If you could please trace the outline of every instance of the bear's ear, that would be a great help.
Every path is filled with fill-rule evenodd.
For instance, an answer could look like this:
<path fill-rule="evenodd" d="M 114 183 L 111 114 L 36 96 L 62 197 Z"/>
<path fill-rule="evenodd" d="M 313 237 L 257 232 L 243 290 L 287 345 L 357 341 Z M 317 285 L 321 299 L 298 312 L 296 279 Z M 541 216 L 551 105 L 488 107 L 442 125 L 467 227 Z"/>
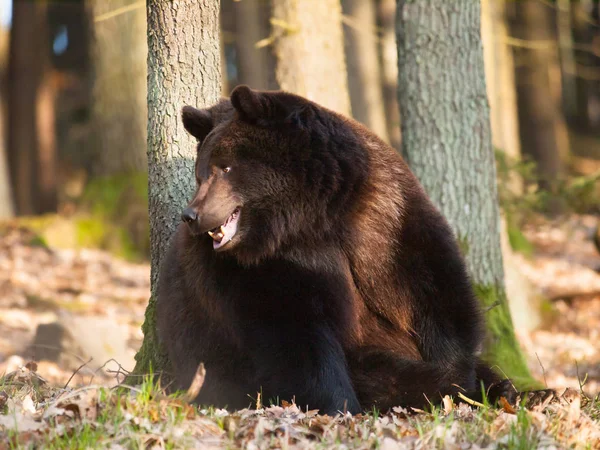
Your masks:
<path fill-rule="evenodd" d="M 256 122 L 260 119 L 270 119 L 272 112 L 270 110 L 268 100 L 264 94 L 255 91 L 245 85 L 239 85 L 231 92 L 230 101 L 242 119 L 252 122 Z"/>
<path fill-rule="evenodd" d="M 181 114 L 183 124 L 186 130 L 201 143 L 214 127 L 213 121 L 210 112 L 207 110 L 203 110 L 197 109 L 191 106 L 183 106 Z"/>
<path fill-rule="evenodd" d="M 280 91 L 274 92 L 267 92 L 255 91 L 245 85 L 239 85 L 232 92 L 230 98 L 231 103 L 241 119 L 251 123 L 262 125 L 277 123 L 283 123 L 299 125 L 303 123 L 310 117 L 311 111 L 306 100 L 298 96 Z"/>

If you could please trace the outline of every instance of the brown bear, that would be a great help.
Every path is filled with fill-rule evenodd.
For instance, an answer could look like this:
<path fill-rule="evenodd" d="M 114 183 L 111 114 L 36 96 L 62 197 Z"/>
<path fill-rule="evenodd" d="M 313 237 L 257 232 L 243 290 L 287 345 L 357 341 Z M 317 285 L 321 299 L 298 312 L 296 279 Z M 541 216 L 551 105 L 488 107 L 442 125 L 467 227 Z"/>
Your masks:
<path fill-rule="evenodd" d="M 261 92 L 239 85 L 229 98 L 206 110 L 185 106 L 181 115 L 186 130 L 198 140 L 195 174 L 198 191 L 182 214 L 182 220 L 163 263 L 159 279 L 157 315 L 158 334 L 167 351 L 177 388 L 188 388 L 201 361 L 208 372 L 197 402 L 236 409 L 249 406 L 260 391 L 264 401 L 288 400 L 329 413 L 346 410 L 355 413 L 375 407 L 385 410 L 395 405 L 419 407 L 461 389 L 470 393 L 480 390 L 478 373 L 492 379 L 492 372 L 481 367 L 477 356 L 483 337 L 482 316 L 453 233 L 398 153 L 361 124 L 301 97 L 283 92 Z"/>

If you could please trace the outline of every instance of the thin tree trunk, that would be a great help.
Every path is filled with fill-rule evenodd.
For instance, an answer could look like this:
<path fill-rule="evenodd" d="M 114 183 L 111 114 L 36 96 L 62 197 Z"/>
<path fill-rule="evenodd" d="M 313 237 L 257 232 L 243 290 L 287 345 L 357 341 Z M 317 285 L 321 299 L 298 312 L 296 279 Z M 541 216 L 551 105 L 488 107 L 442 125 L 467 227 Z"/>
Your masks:
<path fill-rule="evenodd" d="M 22 215 L 55 211 L 57 206 L 56 188 L 54 106 L 54 89 L 48 72 L 49 62 L 49 36 L 47 24 L 47 4 L 43 2 L 18 2 L 13 2 L 13 8 L 10 49 L 9 78 L 8 160 L 15 198 L 15 206 L 18 214 Z"/>
<path fill-rule="evenodd" d="M 523 154 L 531 157 L 536 162 L 541 188 L 552 190 L 558 177 L 562 172 L 562 154 L 566 151 L 559 146 L 564 140 L 560 102 L 557 102 L 553 69 L 558 65 L 557 45 L 545 45 L 528 48 L 524 47 L 515 49 L 516 61 L 516 79 L 520 135 Z M 514 18 L 511 22 L 512 35 L 527 42 L 548 42 L 555 39 L 551 14 L 555 11 L 549 6 L 537 0 L 522 0 L 514 4 Z"/>
<path fill-rule="evenodd" d="M 488 102 L 486 96 L 483 54 L 480 36 L 480 3 L 467 0 L 423 0 L 418 2 L 399 0 L 397 6 L 397 31 L 399 82 L 398 96 L 402 122 L 402 153 L 432 199 L 450 222 L 463 249 L 475 290 L 487 311 L 488 337 L 484 356 L 489 363 L 496 364 L 523 387 L 531 382 L 529 372 L 515 336 L 505 293 L 494 155 L 492 149 Z"/>
<path fill-rule="evenodd" d="M 238 63 L 238 79 L 240 84 L 245 84 L 255 89 L 268 89 L 269 82 L 268 67 L 268 47 L 257 49 L 255 44 L 268 35 L 268 22 L 263 24 L 263 16 L 260 11 L 264 6 L 262 0 L 245 0 L 233 3 L 233 9 L 235 16 L 237 61 Z"/>
<path fill-rule="evenodd" d="M 237 55 L 238 51 L 236 47 L 237 41 L 234 8 L 234 0 L 221 0 L 219 13 L 220 19 L 219 28 L 220 26 L 220 39 L 221 71 L 222 75 L 221 84 L 221 94 L 224 98 L 228 96 L 232 88 L 239 84 L 239 77 L 240 73 Z M 235 48 L 234 53 L 230 50 Z"/>
<path fill-rule="evenodd" d="M 384 101 L 387 131 L 390 143 L 396 150 L 400 151 L 401 142 L 400 123 L 400 114 L 397 97 L 398 75 L 398 68 L 395 25 L 396 0 L 379 0 L 378 5 L 378 22 L 382 30 L 382 34 L 380 46 L 380 54 L 382 70 L 383 97 Z"/>
<path fill-rule="evenodd" d="M 345 21 L 344 33 L 345 39 L 345 53 L 348 72 L 348 83 L 352 110 L 354 118 L 363 123 L 385 141 L 389 142 L 385 117 L 381 79 L 380 61 L 378 54 L 378 45 L 379 35 L 376 28 L 376 13 L 374 0 L 343 0 L 342 5 Z"/>
<path fill-rule="evenodd" d="M 147 55 L 146 30 L 146 20 L 143 8 L 137 8 L 112 17 L 106 15 L 131 4 L 131 0 L 86 0 L 89 13 L 93 19 L 91 46 L 91 55 L 93 78 L 91 113 L 92 130 L 89 145 L 95 154 L 94 175 L 113 175 L 121 173 L 146 171 L 146 118 L 147 114 L 146 89 L 146 59 Z"/>
<path fill-rule="evenodd" d="M 351 109 L 348 91 L 346 66 L 344 57 L 343 34 L 341 19 L 341 6 L 339 0 L 273 0 L 273 10 L 274 26 L 278 35 L 274 44 L 277 61 L 276 76 L 281 89 L 298 94 L 340 113 L 350 115 Z"/>
<path fill-rule="evenodd" d="M 136 374 L 165 369 L 168 365 L 156 336 L 155 303 L 154 291 L 157 283 L 159 267 L 169 241 L 175 230 L 182 210 L 190 199 L 195 187 L 194 170 L 196 151 L 195 140 L 186 133 L 180 121 L 180 109 L 187 104 L 205 108 L 217 102 L 221 93 L 221 72 L 219 44 L 219 1 L 209 0 L 182 0 L 176 3 L 159 0 L 147 0 L 148 39 L 148 151 L 150 233 L 151 237 L 151 283 L 153 293 L 148 306 L 144 326 L 144 342 L 136 357 Z"/>
<path fill-rule="evenodd" d="M 572 70 L 570 74 L 576 86 L 576 94 L 573 99 L 575 104 L 569 118 L 570 125 L 578 132 L 585 133 L 597 134 L 600 127 L 600 80 L 598 76 L 600 65 L 600 32 L 598 25 L 599 2 L 588 2 L 583 0 L 573 1 L 570 8 L 573 37 L 576 44 L 585 48 L 579 48 L 574 51 L 574 60 Z M 586 46 L 591 46 L 596 50 L 592 53 Z"/>
<path fill-rule="evenodd" d="M 592 36 L 591 40 L 595 48 L 591 71 L 596 74 L 596 77 L 588 76 L 588 78 L 593 78 L 591 85 L 592 85 L 593 92 L 588 107 L 589 120 L 593 130 L 597 133 L 600 128 L 600 77 L 597 76 L 600 71 L 600 27 L 597 25 L 600 24 L 600 1 L 595 0 L 592 5 L 590 15 L 590 19 L 592 25 L 588 24 L 592 31 Z"/>
<path fill-rule="evenodd" d="M 6 142 L 7 107 L 6 100 L 7 96 L 6 75 L 7 70 L 9 34 L 8 30 L 4 30 L 0 29 L 0 220 L 14 216 L 14 209 L 8 164 L 8 157 L 6 149 Z"/>
<path fill-rule="evenodd" d="M 493 145 L 513 159 L 519 159 L 521 153 L 519 135 L 514 67 L 512 49 L 507 45 L 508 29 L 506 21 L 505 4 L 507 0 L 482 0 L 482 40 L 484 52 L 485 71 L 487 92 L 490 105 L 490 114 Z"/>
<path fill-rule="evenodd" d="M 560 58 L 562 85 L 562 105 L 565 117 L 567 118 L 575 116 L 577 111 L 577 90 L 576 67 L 575 56 L 573 46 L 573 35 L 572 30 L 573 6 L 571 0 L 557 0 L 557 23 L 558 43 L 560 54 Z"/>
<path fill-rule="evenodd" d="M 5 148 L 4 123 L 4 108 L 0 101 L 0 182 L 0 220 L 12 217 L 14 213 L 10 180 Z"/>
<path fill-rule="evenodd" d="M 57 187 L 57 158 L 55 105 L 56 95 L 56 86 L 49 71 L 45 70 L 38 88 L 35 109 L 35 117 L 37 141 L 37 148 L 35 189 L 36 195 L 35 201 L 37 213 L 55 212 L 58 206 Z"/>
<path fill-rule="evenodd" d="M 36 39 L 41 33 L 33 33 L 31 24 L 40 25 L 43 21 L 43 13 L 40 9 L 24 3 L 14 2 L 13 7 L 10 44 L 9 77 L 8 151 L 10 172 L 14 188 L 15 207 L 18 213 L 22 215 L 34 214 L 35 210 L 33 202 L 33 193 L 34 163 L 37 152 L 37 142 L 35 134 L 35 107 L 37 87 L 43 70 L 41 58 L 34 57 L 40 50 L 40 39 Z"/>

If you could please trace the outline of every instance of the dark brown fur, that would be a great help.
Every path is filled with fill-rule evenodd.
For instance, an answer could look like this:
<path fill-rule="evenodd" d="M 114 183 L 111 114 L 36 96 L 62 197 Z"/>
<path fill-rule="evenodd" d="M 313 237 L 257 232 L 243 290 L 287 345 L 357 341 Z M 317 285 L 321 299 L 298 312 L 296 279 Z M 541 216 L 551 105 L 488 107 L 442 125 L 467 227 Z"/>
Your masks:
<path fill-rule="evenodd" d="M 384 410 L 396 405 L 420 407 L 460 388 L 471 394 L 479 389 L 477 372 L 484 376 L 486 383 L 496 381 L 494 375 L 480 364 L 477 355 L 483 335 L 482 316 L 453 233 L 398 153 L 360 124 L 295 95 L 279 92 L 260 93 L 241 85 L 230 98 L 207 110 L 183 109 L 183 125 L 199 140 L 196 173 L 199 188 L 190 206 L 199 218 L 179 227 L 161 270 L 158 297 L 158 330 L 173 365 L 177 387 L 187 388 L 200 361 L 206 365 L 207 375 L 198 402 L 236 408 L 248 406 L 260 390 L 265 401 L 278 397 L 330 413 L 346 408 L 354 413 L 375 406 Z M 223 221 L 238 204 L 242 206 L 240 228 L 232 243 L 216 253 L 206 232 Z M 232 169 L 227 175 L 220 169 L 226 166 Z"/>

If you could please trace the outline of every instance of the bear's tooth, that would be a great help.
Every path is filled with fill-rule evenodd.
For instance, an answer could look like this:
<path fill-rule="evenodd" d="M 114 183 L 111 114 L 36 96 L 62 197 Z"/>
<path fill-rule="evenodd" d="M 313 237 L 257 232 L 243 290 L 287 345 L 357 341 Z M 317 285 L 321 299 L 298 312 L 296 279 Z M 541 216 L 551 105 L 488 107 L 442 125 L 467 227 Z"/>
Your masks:
<path fill-rule="evenodd" d="M 223 235 L 225 235 L 226 232 L 224 227 L 222 224 L 219 229 L 220 233 Z"/>
<path fill-rule="evenodd" d="M 207 232 L 211 238 L 214 238 L 214 232 L 210 231 Z"/>

